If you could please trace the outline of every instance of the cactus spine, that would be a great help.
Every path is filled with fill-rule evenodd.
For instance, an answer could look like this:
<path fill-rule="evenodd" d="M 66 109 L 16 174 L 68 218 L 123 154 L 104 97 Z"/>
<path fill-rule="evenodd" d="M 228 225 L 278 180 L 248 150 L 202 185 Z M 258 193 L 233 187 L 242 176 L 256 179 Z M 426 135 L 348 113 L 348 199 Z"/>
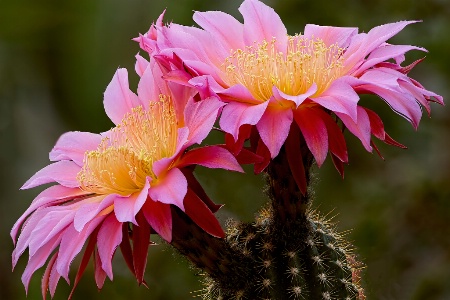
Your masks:
<path fill-rule="evenodd" d="M 201 295 L 204 300 L 270 299 L 274 300 L 285 299 L 350 299 L 359 300 L 365 298 L 359 284 L 359 265 L 349 251 L 349 246 L 335 231 L 333 227 L 308 209 L 310 198 L 307 192 L 302 194 L 293 175 L 292 164 L 288 158 L 290 149 L 283 147 L 279 154 L 266 168 L 270 205 L 261 211 L 253 223 L 228 222 L 227 237 L 223 239 L 217 239 L 205 233 L 187 217 L 176 209 L 172 211 L 179 215 L 178 223 L 174 223 L 172 244 L 196 266 L 205 272 L 205 287 Z M 296 145 L 292 146 L 301 152 L 302 171 L 308 185 L 310 176 L 309 172 L 313 159 L 297 128 L 291 131 L 291 141 L 301 141 Z"/>

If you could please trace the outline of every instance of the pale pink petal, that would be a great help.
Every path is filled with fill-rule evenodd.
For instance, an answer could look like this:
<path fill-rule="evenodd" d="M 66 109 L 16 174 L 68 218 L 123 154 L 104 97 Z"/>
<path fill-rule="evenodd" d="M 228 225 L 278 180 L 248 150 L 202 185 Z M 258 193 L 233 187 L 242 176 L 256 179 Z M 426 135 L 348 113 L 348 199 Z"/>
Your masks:
<path fill-rule="evenodd" d="M 300 106 L 305 100 L 313 95 L 317 92 L 317 87 L 316 83 L 312 83 L 312 84 L 305 93 L 298 95 L 290 95 L 286 94 L 278 89 L 277 87 L 273 86 L 272 91 L 275 98 L 275 99 L 279 101 L 284 99 L 292 101 L 296 104 L 296 107 Z"/>
<path fill-rule="evenodd" d="M 257 105 L 251 105 L 243 103 L 236 102 L 232 102 L 228 104 L 223 108 L 221 116 L 219 123 L 221 128 L 226 132 L 232 134 L 236 141 L 238 139 L 239 129 L 242 125 L 247 124 L 254 125 L 259 122 L 267 107 L 270 101 L 266 101 L 262 103 Z"/>
<path fill-rule="evenodd" d="M 146 59 L 141 56 L 141 55 L 138 54 L 134 57 L 136 57 L 135 69 L 136 73 L 140 76 L 142 76 L 147 67 L 148 67 L 149 63 Z"/>
<path fill-rule="evenodd" d="M 64 231 L 67 226 L 72 223 L 76 211 L 69 208 L 63 207 L 58 206 L 50 208 L 48 213 L 39 220 L 30 236 L 29 245 L 29 253 L 31 257 L 35 252 L 46 243 L 55 236 Z"/>
<path fill-rule="evenodd" d="M 47 290 L 48 292 L 49 287 L 49 283 L 51 275 L 58 253 L 56 252 L 51 258 L 48 263 L 41 281 L 41 290 L 43 299 L 46 300 Z"/>
<path fill-rule="evenodd" d="M 35 271 L 44 265 L 50 255 L 60 242 L 61 240 L 61 233 L 60 235 L 55 236 L 38 250 L 33 256 L 30 256 L 29 260 L 21 278 L 26 290 L 28 290 L 29 283 L 32 276 Z"/>
<path fill-rule="evenodd" d="M 143 212 L 145 217 L 147 221 L 154 230 L 165 240 L 170 243 L 172 239 L 172 216 L 171 212 L 170 205 L 149 199 L 143 206 Z"/>
<path fill-rule="evenodd" d="M 179 162 L 175 167 L 181 168 L 185 166 L 192 165 L 199 165 L 210 168 L 219 168 L 228 170 L 233 171 L 244 172 L 242 168 L 239 164 L 234 156 L 227 150 L 219 146 L 206 146 L 199 148 L 193 149 L 184 154 Z"/>
<path fill-rule="evenodd" d="M 404 54 L 409 51 L 413 50 L 428 51 L 425 49 L 420 47 L 405 45 L 386 45 L 378 48 L 371 52 L 369 56 L 364 63 L 360 66 L 356 72 L 358 74 L 364 71 L 377 64 L 396 57 Z"/>
<path fill-rule="evenodd" d="M 207 137 L 211 130 L 217 118 L 218 112 L 219 114 L 219 109 L 226 104 L 222 102 L 215 97 L 211 97 L 197 102 L 192 98 L 189 100 L 185 108 L 184 114 L 185 124 L 189 129 L 188 145 L 199 144 Z"/>
<path fill-rule="evenodd" d="M 349 117 L 345 114 L 339 113 L 335 113 L 342 121 L 347 129 L 353 134 L 360 139 L 363 145 L 367 151 L 372 152 L 372 148 L 370 144 L 371 140 L 371 130 L 370 121 L 366 111 L 362 107 L 358 106 L 357 122 L 355 122 Z"/>
<path fill-rule="evenodd" d="M 225 49 L 243 49 L 245 46 L 243 36 L 243 25 L 233 17 L 225 13 L 218 11 L 209 11 L 207 12 L 195 12 L 193 16 L 193 20 L 200 26 L 205 30 L 211 33 L 219 42 L 223 44 Z"/>
<path fill-rule="evenodd" d="M 398 77 L 393 74 L 388 74 L 379 68 L 366 72 L 361 78 L 361 79 L 372 83 L 363 86 L 362 88 L 379 96 L 397 113 L 405 118 L 417 129 L 422 113 L 420 106 L 412 95 L 405 93 L 400 87 L 398 83 Z"/>
<path fill-rule="evenodd" d="M 309 39 L 320 39 L 328 46 L 335 44 L 341 48 L 346 48 L 349 44 L 351 39 L 354 35 L 358 33 L 358 28 L 346 27 L 342 27 L 322 26 L 311 24 L 306 24 L 303 36 Z"/>
<path fill-rule="evenodd" d="M 183 200 L 185 195 L 187 191 L 187 181 L 185 177 L 181 171 L 177 168 L 173 168 L 166 173 L 164 177 L 158 179 L 157 183 L 151 186 L 149 190 L 149 195 L 153 200 L 161 202 L 167 204 L 174 204 L 184 211 Z"/>
<path fill-rule="evenodd" d="M 399 32 L 409 24 L 417 22 L 415 21 L 403 21 L 399 22 L 393 23 L 378 26 L 370 30 L 367 34 L 363 33 L 356 35 L 352 40 L 347 50 L 343 55 L 344 67 L 348 72 L 356 66 L 371 52 Z"/>
<path fill-rule="evenodd" d="M 104 93 L 104 105 L 105 111 L 108 116 L 114 124 L 119 124 L 122 120 L 126 113 L 131 112 L 132 109 L 140 104 L 139 100 L 135 94 L 129 90 L 128 77 L 128 73 L 126 69 L 120 67 L 116 72 L 112 80 L 107 87 Z"/>
<path fill-rule="evenodd" d="M 87 151 L 96 150 L 101 142 L 102 138 L 101 135 L 87 132 L 77 132 L 69 132 L 65 133 L 60 137 L 51 151 L 49 157 L 51 161 L 68 160 L 73 160 L 77 165 L 82 166 L 84 157 Z"/>
<path fill-rule="evenodd" d="M 272 8 L 257 0 L 245 0 L 238 9 L 244 18 L 244 40 L 247 45 L 251 45 L 255 42 L 260 42 L 264 41 L 270 42 L 275 38 L 279 51 L 286 51 L 288 34 L 287 36 L 287 31 L 282 21 L 277 13 Z"/>
<path fill-rule="evenodd" d="M 53 263 L 52 268 L 50 273 L 49 284 L 49 288 L 51 297 L 54 297 L 56 290 L 57 285 L 59 280 L 61 277 L 61 275 L 57 272 L 55 263 Z"/>
<path fill-rule="evenodd" d="M 113 195 L 101 195 L 84 200 L 80 203 L 80 207 L 76 211 L 74 219 L 74 228 L 79 232 L 83 229 L 85 225 L 93 219 L 101 212 L 105 209 L 114 204 L 114 200 L 116 199 L 116 195 L 112 194 Z"/>
<path fill-rule="evenodd" d="M 160 94 L 168 95 L 167 90 L 166 84 L 162 78 L 161 79 L 162 74 L 161 70 L 150 63 L 141 77 L 140 82 L 139 80 L 137 91 L 141 104 L 144 108 L 148 108 L 150 101 L 158 101 Z"/>
<path fill-rule="evenodd" d="M 88 193 L 78 188 L 69 188 L 59 185 L 55 185 L 48 188 L 39 194 L 33 201 L 29 207 L 16 222 L 12 228 L 11 232 L 11 236 L 14 242 L 17 235 L 18 230 L 20 226 L 28 216 L 31 213 L 35 210 L 41 207 L 45 207 L 49 205 L 53 205 L 58 204 L 62 202 L 68 201 L 74 198 L 89 194 Z"/>
<path fill-rule="evenodd" d="M 300 129 L 305 139 L 307 145 L 309 149 L 313 155 L 319 167 L 322 165 L 327 155 L 328 149 L 328 134 L 325 122 L 319 117 L 315 114 L 313 109 L 309 108 L 301 108 L 294 111 L 294 118 Z"/>
<path fill-rule="evenodd" d="M 79 187 L 79 183 L 77 179 L 77 175 L 81 170 L 80 166 L 72 161 L 63 160 L 51 164 L 45 167 L 39 171 L 28 180 L 20 189 L 29 189 L 41 185 L 53 182 L 56 182 L 66 187 L 72 188 Z"/>
<path fill-rule="evenodd" d="M 99 216 L 91 221 L 85 226 L 81 232 L 79 232 L 72 226 L 70 226 L 64 231 L 60 245 L 59 252 L 56 264 L 56 269 L 60 275 L 68 281 L 69 281 L 68 277 L 70 265 L 75 257 L 81 250 L 86 241 L 99 224 L 104 220 L 105 216 Z"/>
<path fill-rule="evenodd" d="M 293 120 L 293 116 L 292 109 L 280 109 L 276 107 L 274 108 L 269 106 L 263 115 L 260 120 L 256 125 L 259 133 L 262 140 L 269 150 L 272 158 L 277 156 L 289 133 L 290 127 Z"/>
<path fill-rule="evenodd" d="M 346 78 L 342 78 L 334 81 L 321 95 L 312 99 L 313 101 L 330 110 L 337 113 L 342 113 L 347 115 L 356 121 L 357 113 L 357 104 L 359 100 L 359 96 L 349 84 Z"/>
<path fill-rule="evenodd" d="M 125 197 L 116 196 L 114 202 L 114 210 L 116 217 L 118 221 L 123 223 L 127 222 L 131 222 L 137 225 L 135 218 L 136 215 L 142 207 L 146 200 L 147 200 L 148 192 L 150 185 L 148 177 L 145 184 L 141 191 L 134 193 L 128 197 L 124 196 Z"/>
<path fill-rule="evenodd" d="M 122 240 L 122 223 L 117 220 L 114 214 L 110 214 L 103 222 L 101 226 L 98 234 L 97 241 L 98 253 L 101 260 L 101 267 L 105 272 L 110 279 L 113 280 L 112 265 L 112 261 L 113 255 L 117 247 Z"/>

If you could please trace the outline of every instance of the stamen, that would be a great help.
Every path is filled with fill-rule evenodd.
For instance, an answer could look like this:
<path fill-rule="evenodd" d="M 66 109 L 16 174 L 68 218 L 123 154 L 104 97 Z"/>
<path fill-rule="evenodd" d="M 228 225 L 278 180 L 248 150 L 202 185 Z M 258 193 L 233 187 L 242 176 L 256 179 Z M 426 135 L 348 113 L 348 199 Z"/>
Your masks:
<path fill-rule="evenodd" d="M 109 136 L 102 141 L 97 150 L 86 152 L 83 167 L 77 177 L 82 189 L 98 194 L 107 194 L 116 193 L 122 195 L 128 195 L 143 188 L 147 176 L 157 179 L 152 169 L 153 163 L 163 158 L 172 156 L 176 148 L 178 126 L 173 106 L 170 97 L 161 94 L 159 101 L 152 101 L 146 111 L 141 106 L 134 108 L 131 113 L 126 114 L 121 123 L 111 130 Z"/>
<path fill-rule="evenodd" d="M 226 83 L 230 85 L 241 84 L 247 88 L 257 100 L 268 101 L 272 95 L 272 87 L 275 86 L 285 94 L 298 95 L 306 92 L 312 84 L 316 83 L 318 89 L 315 95 L 319 95 L 327 89 L 333 80 L 341 76 L 341 57 L 344 50 L 335 44 L 328 46 L 320 39 L 308 39 L 295 35 L 288 38 L 286 53 L 277 51 L 275 38 L 271 42 L 264 41 L 259 44 L 236 50 L 227 58 L 221 67 L 226 75 Z"/>

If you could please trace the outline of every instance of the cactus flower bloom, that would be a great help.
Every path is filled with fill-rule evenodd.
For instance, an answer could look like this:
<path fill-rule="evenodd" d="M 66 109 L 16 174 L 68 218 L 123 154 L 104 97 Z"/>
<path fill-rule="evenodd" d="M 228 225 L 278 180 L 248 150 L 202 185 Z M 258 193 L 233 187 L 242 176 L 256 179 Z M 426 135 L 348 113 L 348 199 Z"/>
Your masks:
<path fill-rule="evenodd" d="M 195 12 L 192 19 L 202 28 L 183 26 L 176 24 L 163 25 L 161 16 L 148 32 L 135 39 L 143 49 L 151 53 L 170 69 L 165 78 L 174 82 L 196 87 L 204 99 L 216 95 L 226 102 L 221 114 L 220 127 L 233 138 L 232 143 L 242 145 L 242 141 L 250 136 L 255 127 L 259 138 L 256 152 L 267 158 L 266 163 L 258 167 L 260 172 L 272 157 L 276 157 L 292 131 L 293 126 L 298 128 L 319 166 L 323 163 L 329 150 L 340 173 L 348 158 L 344 137 L 332 114 L 342 121 L 344 127 L 359 138 L 367 151 L 377 150 L 371 139 L 372 135 L 389 144 L 404 147 L 392 139 L 385 131 L 382 121 L 376 113 L 358 104 L 361 94 L 374 94 L 379 96 L 397 113 L 408 120 L 416 129 L 420 120 L 423 106 L 430 114 L 430 100 L 443 104 L 442 97 L 424 88 L 420 83 L 409 77 L 408 73 L 420 60 L 405 67 L 400 66 L 409 50 L 427 51 L 423 48 L 407 45 L 393 45 L 386 42 L 413 21 L 405 21 L 378 26 L 365 33 L 358 33 L 358 29 L 306 24 L 303 34 L 289 35 L 276 11 L 257 0 L 245 0 L 239 8 L 244 20 L 243 24 L 230 15 L 219 11 Z"/>
<path fill-rule="evenodd" d="M 50 153 L 50 160 L 56 161 L 39 171 L 26 182 L 22 190 L 49 183 L 56 183 L 40 193 L 12 228 L 11 235 L 15 243 L 20 228 L 22 228 L 12 255 L 13 267 L 28 247 L 29 260 L 21 279 L 27 290 L 32 275 L 37 269 L 43 266 L 52 253 L 42 281 L 42 291 L 44 299 L 48 288 L 53 297 L 60 276 L 68 280 L 69 266 L 87 241 L 84 255 L 75 281 L 74 288 L 82 275 L 89 259 L 93 254 L 95 262 L 95 280 L 100 289 L 107 275 L 112 281 L 113 275 L 111 262 L 115 251 L 119 244 L 126 261 L 139 283 L 143 283 L 147 252 L 150 242 L 150 233 L 156 233 L 170 243 L 172 236 L 172 208 L 177 207 L 183 211 L 204 230 L 214 236 L 223 237 L 224 233 L 213 213 L 220 207 L 209 200 L 188 167 L 194 165 L 238 171 L 242 169 L 232 154 L 222 147 L 210 146 L 190 149 L 192 145 L 201 143 L 208 134 L 216 120 L 219 110 L 224 104 L 217 99 L 197 102 L 193 99 L 192 89 L 178 86 L 171 87 L 162 79 L 160 71 L 156 64 L 147 62 L 139 56 L 136 69 L 141 76 L 137 95 L 128 89 L 127 69 L 118 69 L 104 95 L 104 110 L 116 126 L 102 135 L 85 132 L 69 132 L 62 135 Z"/>

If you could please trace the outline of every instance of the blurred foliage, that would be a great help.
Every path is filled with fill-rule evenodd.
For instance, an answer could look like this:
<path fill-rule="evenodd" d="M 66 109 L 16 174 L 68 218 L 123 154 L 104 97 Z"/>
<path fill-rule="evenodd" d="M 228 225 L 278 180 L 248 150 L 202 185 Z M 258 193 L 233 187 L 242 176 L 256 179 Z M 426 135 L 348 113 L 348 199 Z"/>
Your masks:
<path fill-rule="evenodd" d="M 27 260 L 22 258 L 15 272 L 10 274 L 10 257 L 13 247 L 8 233 L 14 222 L 40 190 L 19 191 L 21 184 L 39 169 L 48 164 L 47 154 L 61 133 L 71 130 L 98 132 L 108 130 L 112 125 L 103 111 L 102 94 L 117 67 L 125 67 L 130 70 L 132 86 L 136 87 L 137 77 L 132 72 L 138 47 L 131 39 L 146 30 L 162 11 L 167 8 L 166 20 L 193 26 L 192 10 L 221 10 L 240 18 L 237 9 L 241 1 L 216 1 L 194 0 L 173 1 L 131 0 L 92 0 L 62 1 L 0 0 L 0 189 L 0 238 L 3 242 L 0 251 L 0 299 L 26 299 L 20 277 Z M 433 106 L 432 119 L 424 117 L 417 133 L 405 120 L 398 117 L 380 100 L 373 97 L 364 97 L 362 103 L 377 110 L 382 116 L 388 131 L 392 136 L 409 147 L 407 151 L 379 145 L 386 161 L 378 158 L 376 154 L 368 154 L 356 139 L 349 136 L 350 163 L 346 170 L 345 181 L 340 178 L 329 160 L 316 172 L 315 205 L 321 212 L 332 215 L 342 231 L 349 230 L 348 237 L 367 266 L 364 276 L 368 299 L 450 299 L 450 170 L 449 139 L 450 119 L 447 108 Z M 450 40 L 447 33 L 450 28 L 450 2 L 443 0 L 414 1 L 410 0 L 385 1 L 381 0 L 275 0 L 266 2 L 280 14 L 290 33 L 301 32 L 305 23 L 340 26 L 355 26 L 366 32 L 376 25 L 406 19 L 424 20 L 411 26 L 392 39 L 394 43 L 413 44 L 428 48 L 428 58 L 410 74 L 430 89 L 446 97 L 449 93 Z M 151 247 L 146 279 L 150 288 L 138 287 L 122 260 L 116 258 L 114 264 L 114 282 L 107 282 L 101 292 L 97 293 L 91 268 L 87 272 L 75 294 L 75 299 L 190 299 L 200 287 L 198 274 L 167 245 Z M 264 179 L 250 175 L 232 174 L 223 171 L 199 169 L 200 179 L 216 202 L 227 204 L 221 213 L 222 221 L 229 217 L 249 220 L 263 202 Z M 40 299 L 40 272 L 33 277 L 27 299 Z M 65 299 L 71 289 L 61 281 L 54 299 Z M 424 53 L 413 53 L 406 57 L 411 61 Z M 210 142 L 220 139 L 216 133 Z"/>

